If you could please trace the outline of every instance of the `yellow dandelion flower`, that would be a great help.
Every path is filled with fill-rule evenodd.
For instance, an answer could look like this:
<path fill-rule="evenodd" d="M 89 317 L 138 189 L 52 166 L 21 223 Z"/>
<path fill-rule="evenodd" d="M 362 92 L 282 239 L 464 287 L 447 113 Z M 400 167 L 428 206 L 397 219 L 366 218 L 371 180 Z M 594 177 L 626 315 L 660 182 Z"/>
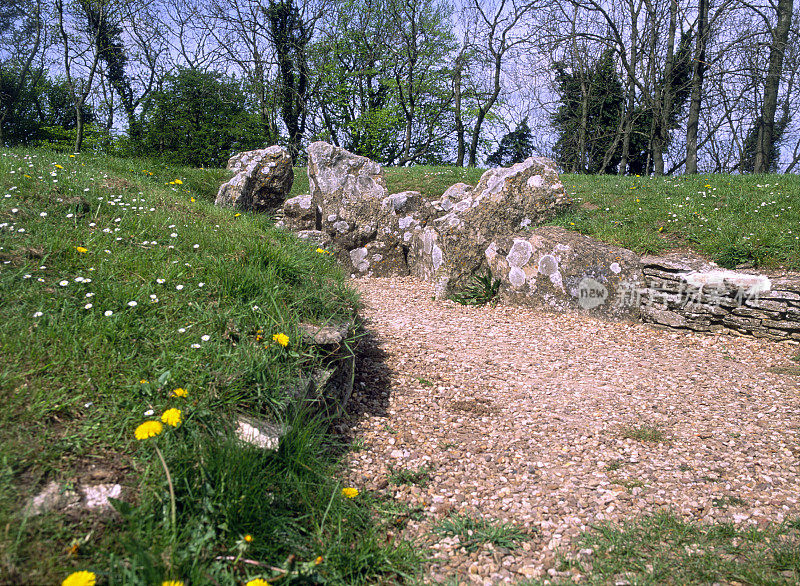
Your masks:
<path fill-rule="evenodd" d="M 173 427 L 178 427 L 181 423 L 181 411 L 176 408 L 167 409 L 162 415 L 161 420 L 162 422 Z"/>
<path fill-rule="evenodd" d="M 182 388 L 177 388 L 172 390 L 172 396 L 184 398 L 182 397 L 186 397 L 188 393 L 186 389 Z"/>
<path fill-rule="evenodd" d="M 261 578 L 257 578 L 247 582 L 245 586 L 269 586 L 268 582 Z"/>
<path fill-rule="evenodd" d="M 142 440 L 159 435 L 163 430 L 163 426 L 161 422 L 157 421 L 146 421 L 138 426 L 135 431 L 135 436 L 137 440 Z"/>
<path fill-rule="evenodd" d="M 237 217 L 241 216 L 241 213 L 238 213 L 234 214 L 234 217 Z"/>
<path fill-rule="evenodd" d="M 252 535 L 248 534 L 247 533 L 244 537 L 244 541 L 248 543 L 250 543 L 254 540 L 253 539 Z"/>
<path fill-rule="evenodd" d="M 355 498 L 359 493 L 358 489 L 351 487 L 345 487 L 347 488 L 343 488 L 341 492 L 343 496 L 349 499 Z"/>
<path fill-rule="evenodd" d="M 194 197 L 192 197 L 191 196 L 190 200 L 193 204 L 196 201 Z"/>
<path fill-rule="evenodd" d="M 55 167 L 59 169 L 63 169 L 64 167 L 59 164 L 56 164 Z"/>
<path fill-rule="evenodd" d="M 79 245 L 76 249 L 78 253 L 84 253 L 88 252 L 88 249 L 84 247 L 80 246 Z"/>
<path fill-rule="evenodd" d="M 183 184 L 182 180 L 178 179 L 174 180 L 174 183 L 178 185 L 182 185 Z"/>
<path fill-rule="evenodd" d="M 273 336 L 273 341 L 284 347 L 288 346 L 289 342 L 289 337 L 286 335 L 282 333 L 278 333 Z"/>
<path fill-rule="evenodd" d="M 321 564 L 323 562 L 323 558 L 322 556 L 318 556 L 314 561 L 314 564 L 317 565 Z"/>
<path fill-rule="evenodd" d="M 25 174 L 24 177 L 29 179 L 32 178 L 30 175 Z"/>
<path fill-rule="evenodd" d="M 168 581 L 163 581 L 161 586 L 184 586 L 184 581 L 180 580 L 166 580 Z"/>
<path fill-rule="evenodd" d="M 89 571 L 79 571 L 71 574 L 62 581 L 62 586 L 94 586 L 96 582 L 96 577 L 94 573 Z"/>
<path fill-rule="evenodd" d="M 165 184 L 171 185 L 174 185 L 175 183 L 176 182 L 172 181 Z"/>
<path fill-rule="evenodd" d="M 321 248 L 317 248 L 316 251 L 317 253 L 324 254 L 330 254 L 330 252 Z"/>
<path fill-rule="evenodd" d="M 148 384 L 148 381 L 144 379 L 142 379 L 138 382 L 141 384 Z"/>
<path fill-rule="evenodd" d="M 663 226 L 661 227 L 659 227 L 658 232 L 663 232 L 664 228 Z"/>
<path fill-rule="evenodd" d="M 74 154 L 70 154 L 69 157 L 71 158 L 75 158 L 75 155 Z"/>

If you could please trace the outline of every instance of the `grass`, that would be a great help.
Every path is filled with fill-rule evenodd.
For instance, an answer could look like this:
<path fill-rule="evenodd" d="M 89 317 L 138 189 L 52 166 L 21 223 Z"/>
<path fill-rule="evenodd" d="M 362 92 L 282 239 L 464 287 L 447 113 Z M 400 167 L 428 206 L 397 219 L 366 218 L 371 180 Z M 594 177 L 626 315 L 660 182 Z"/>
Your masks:
<path fill-rule="evenodd" d="M 428 465 L 420 467 L 416 469 L 403 469 L 405 468 L 396 469 L 390 465 L 389 470 L 388 483 L 394 485 L 409 484 L 424 487 L 428 484 L 431 479 L 431 474 L 434 468 Z"/>
<path fill-rule="evenodd" d="M 795 269 L 800 268 L 800 228 L 800 177 L 793 175 L 706 175 L 667 177 L 663 178 L 574 175 L 563 175 L 561 179 L 577 205 L 551 222 L 596 238 L 623 246 L 641 254 L 657 254 L 673 249 L 691 249 L 728 268 L 747 263 L 766 268 L 781 266 Z"/>
<path fill-rule="evenodd" d="M 635 426 L 622 426 L 620 429 L 620 434 L 623 439 L 632 439 L 638 441 L 653 443 L 664 442 L 668 442 L 669 438 L 659 426 L 648 424 L 642 424 Z"/>
<path fill-rule="evenodd" d="M 400 581 L 416 572 L 419 555 L 404 542 L 385 543 L 389 526 L 368 498 L 344 498 L 339 459 L 346 447 L 337 445 L 313 407 L 294 404 L 290 390 L 325 359 L 300 339 L 297 324 L 351 318 L 359 302 L 332 259 L 270 225 L 271 219 L 212 206 L 218 185 L 229 175 L 223 170 L 175 168 L 156 161 L 7 149 L 0 154 L 0 304 L 3 316 L 0 342 L 0 574 L 10 583 L 59 583 L 73 570 L 95 571 L 99 584 L 150 584 L 177 578 L 192 583 L 238 584 L 255 577 L 348 584 Z M 73 487 L 83 483 L 120 482 L 130 490 L 118 507 L 118 519 L 104 520 L 91 514 L 55 512 L 30 517 L 23 512 L 25 502 L 51 480 Z M 283 420 L 289 432 L 276 452 L 265 452 L 235 441 L 233 432 L 237 415 Z M 134 428 L 171 408 L 181 410 L 181 424 L 145 441 L 134 440 Z M 155 447 L 163 454 L 171 482 L 170 487 Z M 289 337 L 286 347 L 272 340 L 279 333 Z M 186 397 L 175 396 L 175 388 L 187 389 Z M 261 564 L 242 564 L 243 557 Z"/>
<path fill-rule="evenodd" d="M 531 536 L 521 528 L 511 523 L 494 522 L 466 514 L 454 513 L 443 519 L 434 527 L 434 532 L 447 536 L 457 536 L 461 547 L 471 552 L 477 550 L 482 545 L 491 543 L 495 546 L 510 549 L 516 549 L 520 542 L 529 540 Z"/>
<path fill-rule="evenodd" d="M 684 521 L 670 511 L 663 511 L 630 521 L 622 525 L 603 524 L 583 534 L 577 547 L 592 549 L 592 556 L 562 560 L 561 569 L 576 568 L 584 577 L 583 584 L 612 584 L 623 579 L 632 584 L 650 585 L 661 584 L 695 584 L 730 583 L 773 585 L 798 583 L 800 575 L 800 522 L 795 520 L 761 529 L 735 526 L 731 523 L 701 524 Z M 572 583 L 566 580 L 557 583 Z"/>

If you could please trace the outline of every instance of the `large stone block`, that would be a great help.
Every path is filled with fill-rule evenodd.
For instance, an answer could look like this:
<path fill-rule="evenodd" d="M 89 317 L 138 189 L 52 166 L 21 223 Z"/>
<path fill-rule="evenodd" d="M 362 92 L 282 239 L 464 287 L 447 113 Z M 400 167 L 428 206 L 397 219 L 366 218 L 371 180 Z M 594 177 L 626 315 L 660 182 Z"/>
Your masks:
<path fill-rule="evenodd" d="M 321 211 L 317 228 L 329 234 L 335 243 L 343 250 L 350 250 L 362 247 L 376 238 L 379 226 L 389 224 L 390 208 L 383 205 L 387 192 L 380 165 L 365 157 L 359 156 L 324 142 L 314 142 L 308 148 L 308 172 L 312 202 Z"/>
<path fill-rule="evenodd" d="M 511 303 L 545 308 L 560 312 L 578 312 L 614 320 L 636 320 L 639 316 L 639 289 L 643 281 L 642 267 L 638 256 L 630 250 L 603 243 L 586 236 L 558 227 L 549 226 L 539 228 L 531 232 L 497 238 L 492 241 L 485 251 L 487 261 L 493 276 L 501 280 L 500 298 Z"/>
<path fill-rule="evenodd" d="M 512 234 L 525 227 L 540 224 L 570 205 L 571 201 L 559 179 L 555 164 L 549 159 L 532 157 L 509 168 L 499 168 L 486 171 L 474 190 L 463 184 L 454 185 L 443 199 L 433 203 L 447 212 L 414 234 L 409 253 L 409 260 L 412 273 L 437 283 L 437 295 L 442 296 L 464 288 L 485 263 L 484 252 L 491 241 L 501 236 Z"/>
<path fill-rule="evenodd" d="M 272 213 L 282 206 L 291 189 L 294 177 L 291 157 L 285 149 L 275 145 L 264 149 L 240 153 L 229 159 L 228 168 L 237 172 L 234 176 L 220 187 L 215 204 L 221 206 L 231 206 L 237 209 Z"/>

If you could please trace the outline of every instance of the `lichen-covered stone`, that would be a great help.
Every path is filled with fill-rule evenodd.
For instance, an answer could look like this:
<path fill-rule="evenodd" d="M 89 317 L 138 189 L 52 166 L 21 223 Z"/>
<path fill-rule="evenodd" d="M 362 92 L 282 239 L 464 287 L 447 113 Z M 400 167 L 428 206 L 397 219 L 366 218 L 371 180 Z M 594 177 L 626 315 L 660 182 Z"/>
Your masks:
<path fill-rule="evenodd" d="M 294 177 L 291 158 L 286 150 L 275 145 L 264 149 L 240 153 L 229 159 L 228 168 L 237 172 L 234 176 L 220 187 L 215 204 L 221 206 L 231 206 L 237 209 L 272 213 L 282 206 L 291 189 Z"/>
<path fill-rule="evenodd" d="M 387 234 L 366 244 L 362 247 L 352 249 L 347 252 L 347 259 L 351 268 L 351 275 L 356 276 L 381 277 L 407 276 L 409 272 L 406 256 L 406 252 L 400 240 L 395 235 Z"/>
<path fill-rule="evenodd" d="M 329 234 L 336 245 L 343 250 L 350 250 L 364 246 L 376 237 L 379 226 L 389 223 L 390 208 L 383 205 L 387 192 L 380 165 L 365 157 L 359 156 L 324 142 L 314 142 L 308 148 L 308 172 L 312 201 L 321 211 L 317 228 Z"/>
<path fill-rule="evenodd" d="M 540 307 L 561 312 L 580 312 L 614 320 L 636 320 L 639 314 L 639 303 L 635 292 L 643 280 L 639 257 L 630 250 L 607 244 L 559 227 L 547 226 L 525 233 L 497 238 L 484 251 L 493 277 L 501 280 L 499 297 L 507 302 Z"/>
<path fill-rule="evenodd" d="M 282 227 L 293 231 L 310 230 L 315 230 L 318 216 L 317 209 L 313 203 L 311 195 L 301 195 L 286 200 L 283 205 L 283 218 L 281 221 Z"/>
<path fill-rule="evenodd" d="M 485 263 L 484 253 L 489 243 L 497 237 L 515 233 L 519 229 L 540 224 L 568 206 L 571 201 L 559 179 L 555 164 L 549 159 L 532 157 L 509 168 L 490 169 L 484 173 L 474 191 L 462 184 L 449 190 L 448 196 L 439 201 L 438 206 L 450 210 L 414 235 L 409 254 L 410 262 L 424 265 L 411 268 L 412 272 L 437 283 L 438 295 L 445 295 L 465 287 L 473 276 Z M 437 243 L 435 248 L 430 244 L 434 239 Z M 435 252 L 437 258 L 426 256 Z"/>

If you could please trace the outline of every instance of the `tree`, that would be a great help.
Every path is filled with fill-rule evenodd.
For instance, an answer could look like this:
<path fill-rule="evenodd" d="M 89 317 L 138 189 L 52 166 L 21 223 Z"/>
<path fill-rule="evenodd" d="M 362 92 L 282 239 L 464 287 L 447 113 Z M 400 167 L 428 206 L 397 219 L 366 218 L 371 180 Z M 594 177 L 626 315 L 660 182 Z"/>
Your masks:
<path fill-rule="evenodd" d="M 0 146 L 7 138 L 5 129 L 12 119 L 17 118 L 12 124 L 22 123 L 20 110 L 26 107 L 26 100 L 22 99 L 26 89 L 36 85 L 38 77 L 42 72 L 42 68 L 34 68 L 34 61 L 42 57 L 41 49 L 45 43 L 45 27 L 42 17 L 42 6 L 40 0 L 30 3 L 0 4 L 0 31 L 3 43 L 0 47 L 0 54 L 5 54 L 9 56 L 0 63 L 0 74 L 2 78 L 0 85 Z"/>
<path fill-rule="evenodd" d="M 530 129 L 528 125 L 528 118 L 526 117 L 516 126 L 515 130 L 503 136 L 500 142 L 498 149 L 487 158 L 487 165 L 495 166 L 509 166 L 523 161 L 533 154 L 533 137 Z"/>
<path fill-rule="evenodd" d="M 538 2 L 519 2 L 515 0 L 501 0 L 491 3 L 481 0 L 472 0 L 470 6 L 476 16 L 475 20 L 479 23 L 480 28 L 477 34 L 481 40 L 477 49 L 489 73 L 490 85 L 478 100 L 477 112 L 472 126 L 469 150 L 469 167 L 476 167 L 477 153 L 482 127 L 492 108 L 496 105 L 502 90 L 501 78 L 509 56 L 514 54 L 515 50 L 531 41 L 531 34 L 520 27 L 538 5 Z"/>
<path fill-rule="evenodd" d="M 776 128 L 775 117 L 777 109 L 779 89 L 784 57 L 788 40 L 793 11 L 793 0 L 778 0 L 777 4 L 773 4 L 776 23 L 774 29 L 770 29 L 769 56 L 769 63 L 765 81 L 761 113 L 756 123 L 757 133 L 753 173 L 767 173 L 773 165 L 776 140 L 779 136 L 778 129 L 782 134 L 782 129 Z"/>
<path fill-rule="evenodd" d="M 282 119 L 288 131 L 288 149 L 293 161 L 297 159 L 300 149 L 300 143 L 305 130 L 307 114 L 306 100 L 310 75 L 306 50 L 312 35 L 313 27 L 306 23 L 292 0 L 284 0 L 278 1 L 270 0 L 269 6 L 266 10 L 269 23 L 269 34 L 277 57 L 278 67 L 278 100 Z"/>
<path fill-rule="evenodd" d="M 555 63 L 557 88 L 560 104 L 552 119 L 557 133 L 557 140 L 554 148 L 557 161 L 564 170 L 575 173 L 602 173 L 615 170 L 621 158 L 620 145 L 622 114 L 624 107 L 623 84 L 616 69 L 613 49 L 606 49 L 596 62 L 580 62 L 571 67 L 566 63 Z"/>
<path fill-rule="evenodd" d="M 152 98 L 153 105 L 145 120 L 143 131 L 143 142 L 146 148 L 174 163 L 199 166 L 222 166 L 235 151 L 247 150 L 262 146 L 263 139 L 259 132 L 260 125 L 257 117 L 247 113 L 245 96 L 237 82 L 218 73 L 184 68 L 166 77 L 162 89 L 153 93 Z"/>

